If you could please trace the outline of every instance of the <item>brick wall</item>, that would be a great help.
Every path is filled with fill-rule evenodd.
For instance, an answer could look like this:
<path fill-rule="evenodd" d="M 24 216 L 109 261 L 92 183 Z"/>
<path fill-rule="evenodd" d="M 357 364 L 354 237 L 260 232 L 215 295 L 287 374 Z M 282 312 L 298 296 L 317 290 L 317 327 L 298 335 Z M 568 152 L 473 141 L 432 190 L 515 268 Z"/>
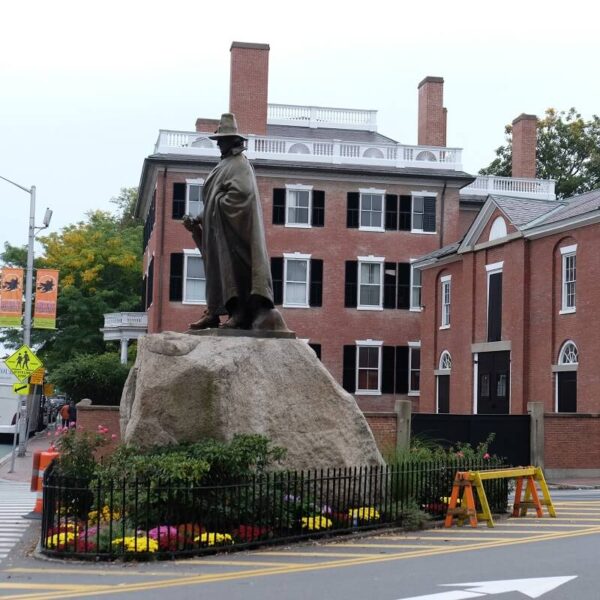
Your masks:
<path fill-rule="evenodd" d="M 444 80 L 440 77 L 434 77 L 428 76 L 419 83 L 418 90 L 418 100 L 419 104 L 418 117 L 418 145 L 446 146 L 446 123 L 447 117 L 446 110 L 443 106 L 443 88 Z"/>
<path fill-rule="evenodd" d="M 98 431 L 98 426 L 103 426 L 109 430 L 106 436 L 108 444 L 99 449 L 97 456 L 100 457 L 111 453 L 120 442 L 120 425 L 119 421 L 120 417 L 119 407 L 111 406 L 92 405 L 88 406 L 79 403 L 77 406 L 77 427 L 83 431 L 92 432 Z M 115 435 L 115 440 L 111 437 Z"/>
<path fill-rule="evenodd" d="M 544 432 L 545 454 L 544 460 L 546 469 L 600 469 L 600 414 L 546 414 L 544 420 Z"/>
<path fill-rule="evenodd" d="M 365 412 L 364 414 L 371 429 L 380 452 L 385 456 L 391 454 L 395 451 L 397 439 L 397 415 L 393 412 L 379 413 Z"/>
<path fill-rule="evenodd" d="M 513 128 L 512 137 L 513 143 L 512 148 L 512 177 L 536 178 L 536 154 L 537 132 L 537 117 L 533 115 L 522 114 L 512 122 Z"/>

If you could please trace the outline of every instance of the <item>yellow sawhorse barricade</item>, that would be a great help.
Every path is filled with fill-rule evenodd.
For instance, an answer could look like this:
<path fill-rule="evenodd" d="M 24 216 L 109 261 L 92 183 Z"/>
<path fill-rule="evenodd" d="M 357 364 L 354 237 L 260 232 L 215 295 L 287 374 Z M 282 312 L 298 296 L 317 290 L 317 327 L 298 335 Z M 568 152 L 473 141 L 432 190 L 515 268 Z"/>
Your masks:
<path fill-rule="evenodd" d="M 461 526 L 467 517 L 472 527 L 477 527 L 478 520 L 486 520 L 488 527 L 495 527 L 483 485 L 483 481 L 504 478 L 516 479 L 515 497 L 512 514 L 513 517 L 526 516 L 528 508 L 535 508 L 538 518 L 543 516 L 542 506 L 546 506 L 550 517 L 557 517 L 541 467 L 532 467 L 479 471 L 460 471 L 456 473 L 445 522 L 445 527 L 451 527 L 455 518 Z M 477 514 L 473 489 L 477 491 L 481 512 Z M 536 482 L 541 490 L 544 499 L 540 499 L 536 484 Z M 525 485 L 525 495 L 522 500 L 522 493 Z"/>

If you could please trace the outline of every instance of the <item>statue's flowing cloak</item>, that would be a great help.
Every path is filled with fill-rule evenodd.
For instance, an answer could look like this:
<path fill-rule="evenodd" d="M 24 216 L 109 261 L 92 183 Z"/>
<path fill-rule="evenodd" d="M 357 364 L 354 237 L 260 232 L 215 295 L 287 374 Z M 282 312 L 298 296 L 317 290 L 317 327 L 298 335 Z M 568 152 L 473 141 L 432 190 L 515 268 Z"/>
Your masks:
<path fill-rule="evenodd" d="M 208 309 L 215 314 L 225 314 L 225 304 L 236 297 L 244 304 L 248 302 L 250 295 L 260 296 L 273 306 L 273 290 L 269 259 L 266 247 L 262 211 L 254 171 L 250 163 L 240 148 L 235 148 L 223 158 L 206 178 L 203 194 L 204 206 L 202 250 L 206 276 L 206 296 Z"/>

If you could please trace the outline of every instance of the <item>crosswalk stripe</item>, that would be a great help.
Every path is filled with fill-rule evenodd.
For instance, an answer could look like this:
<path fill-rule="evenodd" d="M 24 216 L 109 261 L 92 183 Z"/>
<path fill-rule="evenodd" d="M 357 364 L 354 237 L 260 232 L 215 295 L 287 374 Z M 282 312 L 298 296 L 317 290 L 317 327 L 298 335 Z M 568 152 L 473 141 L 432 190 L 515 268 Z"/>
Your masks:
<path fill-rule="evenodd" d="M 0 564 L 21 538 L 24 532 L 28 529 L 30 523 L 22 518 L 31 511 L 35 504 L 36 496 L 35 492 L 30 492 L 28 483 L 8 481 L 0 479 Z"/>

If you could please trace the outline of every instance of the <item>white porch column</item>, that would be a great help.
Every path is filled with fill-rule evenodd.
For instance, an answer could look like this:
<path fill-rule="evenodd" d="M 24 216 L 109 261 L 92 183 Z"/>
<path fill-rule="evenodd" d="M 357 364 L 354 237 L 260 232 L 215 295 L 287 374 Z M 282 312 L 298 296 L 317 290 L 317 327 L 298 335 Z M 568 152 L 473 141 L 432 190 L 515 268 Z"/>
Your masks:
<path fill-rule="evenodd" d="M 120 341 L 120 360 L 122 364 L 126 364 L 127 362 L 128 338 L 124 337 L 122 337 Z"/>

